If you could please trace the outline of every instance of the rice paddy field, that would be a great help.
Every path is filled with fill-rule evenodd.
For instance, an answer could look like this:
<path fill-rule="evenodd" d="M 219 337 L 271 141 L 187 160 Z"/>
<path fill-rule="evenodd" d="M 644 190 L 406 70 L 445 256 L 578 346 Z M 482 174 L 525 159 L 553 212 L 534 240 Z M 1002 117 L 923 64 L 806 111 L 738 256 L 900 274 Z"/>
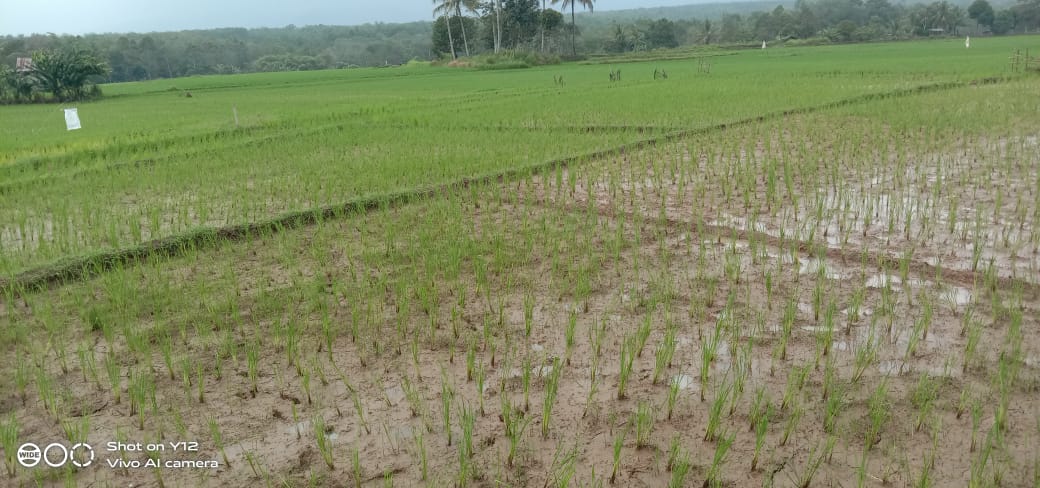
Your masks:
<path fill-rule="evenodd" d="M 0 338 L 0 441 L 4 486 L 778 486 L 1040 487 L 1040 79 L 1009 70 L 1008 55 L 1040 44 L 1040 37 L 975 39 L 970 50 L 956 40 L 703 53 L 695 58 L 610 65 L 565 65 L 497 71 L 420 67 L 194 78 L 105 86 L 106 99 L 78 106 L 84 129 L 66 133 L 58 106 L 0 107 Z M 27 442 L 44 449 L 42 462 L 22 455 Z"/>

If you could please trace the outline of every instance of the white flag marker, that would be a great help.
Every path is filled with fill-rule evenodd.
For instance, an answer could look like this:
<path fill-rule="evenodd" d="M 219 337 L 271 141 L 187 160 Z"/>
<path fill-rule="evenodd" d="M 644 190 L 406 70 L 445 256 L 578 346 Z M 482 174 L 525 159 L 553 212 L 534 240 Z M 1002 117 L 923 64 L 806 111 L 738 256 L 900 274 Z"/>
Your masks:
<path fill-rule="evenodd" d="M 73 108 L 69 109 L 64 109 L 65 118 L 67 129 L 68 131 L 80 129 L 81 125 L 80 120 L 78 116 L 77 108 Z"/>

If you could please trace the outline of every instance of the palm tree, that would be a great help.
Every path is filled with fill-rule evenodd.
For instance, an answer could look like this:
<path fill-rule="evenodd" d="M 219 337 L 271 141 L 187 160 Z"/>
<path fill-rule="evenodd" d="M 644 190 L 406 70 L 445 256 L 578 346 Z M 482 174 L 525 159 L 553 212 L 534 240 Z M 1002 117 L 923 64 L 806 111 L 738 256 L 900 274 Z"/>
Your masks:
<path fill-rule="evenodd" d="M 501 48 L 502 29 L 501 22 L 501 16 L 502 4 L 501 0 L 494 0 L 495 16 L 495 22 L 496 30 L 494 34 L 494 51 L 497 55 Z"/>
<path fill-rule="evenodd" d="M 546 8 L 546 0 L 542 0 L 542 7 L 539 18 L 540 41 L 541 45 L 539 50 L 544 53 L 545 49 L 545 41 L 544 16 Z"/>
<path fill-rule="evenodd" d="M 452 13 L 455 12 L 458 6 L 457 3 L 460 0 L 434 0 L 435 7 L 433 11 L 434 16 L 444 16 L 448 34 L 451 53 L 453 60 L 457 59 L 450 22 Z"/>
<path fill-rule="evenodd" d="M 462 31 L 466 55 L 468 57 L 470 54 L 467 35 L 465 27 L 465 20 L 462 13 L 462 8 L 464 7 L 468 10 L 472 11 L 476 9 L 477 4 L 476 0 L 447 0 L 455 4 L 456 17 L 459 18 Z"/>
<path fill-rule="evenodd" d="M 74 48 L 69 50 L 44 50 L 34 52 L 32 56 L 33 61 L 30 73 L 45 90 L 52 92 L 57 100 L 62 101 L 81 99 L 86 95 L 84 88 L 89 82 L 92 77 L 106 76 L 111 72 L 107 63 L 94 53 L 83 49 Z"/>
<path fill-rule="evenodd" d="M 562 8 L 565 9 L 570 5 L 572 20 L 572 27 L 571 31 L 572 43 L 572 54 L 576 56 L 576 44 L 575 37 L 576 33 L 575 14 L 575 3 L 581 3 L 586 10 L 593 11 L 593 6 L 594 0 L 551 0 L 552 4 L 556 4 L 562 2 Z"/>

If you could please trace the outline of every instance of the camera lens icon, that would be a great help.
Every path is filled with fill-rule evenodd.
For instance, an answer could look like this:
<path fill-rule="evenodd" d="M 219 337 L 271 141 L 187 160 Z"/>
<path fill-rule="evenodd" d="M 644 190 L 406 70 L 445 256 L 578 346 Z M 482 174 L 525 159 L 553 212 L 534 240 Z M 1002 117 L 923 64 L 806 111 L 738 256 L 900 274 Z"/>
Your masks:
<path fill-rule="evenodd" d="M 49 444 L 41 450 L 39 446 L 33 443 L 25 443 L 19 447 L 17 454 L 18 461 L 23 466 L 29 468 L 37 466 L 41 461 L 53 468 L 59 468 L 70 462 L 73 466 L 80 468 L 88 467 L 94 462 L 96 454 L 91 445 L 84 443 L 78 443 L 69 448 L 59 443 L 53 443 Z"/>
<path fill-rule="evenodd" d="M 31 443 L 25 443 L 18 448 L 17 455 L 18 462 L 23 466 L 27 468 L 32 468 L 39 464 L 42 458 L 42 452 L 38 445 Z"/>

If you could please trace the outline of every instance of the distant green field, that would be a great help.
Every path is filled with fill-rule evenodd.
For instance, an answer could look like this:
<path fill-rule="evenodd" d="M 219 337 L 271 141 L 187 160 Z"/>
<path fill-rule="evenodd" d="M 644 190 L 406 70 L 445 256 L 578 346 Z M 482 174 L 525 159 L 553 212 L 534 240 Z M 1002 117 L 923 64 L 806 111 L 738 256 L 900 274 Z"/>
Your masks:
<path fill-rule="evenodd" d="M 520 167 L 604 149 L 674 131 L 702 127 L 793 109 L 819 106 L 855 97 L 936 84 L 1007 75 L 1008 55 L 1016 48 L 1036 47 L 1040 37 L 976 39 L 968 51 L 960 40 L 714 52 L 703 58 L 602 65 L 561 65 L 519 70 L 484 71 L 440 66 L 198 77 L 104 86 L 105 100 L 78 105 L 84 129 L 65 132 L 60 106 L 46 105 L 0 107 L 0 276 L 8 276 L 66 258 L 130 246 L 194 229 L 262 220 L 280 214 Z M 654 69 L 666 70 L 668 80 L 653 80 Z M 610 82 L 608 71 L 621 70 L 621 82 Z"/>

